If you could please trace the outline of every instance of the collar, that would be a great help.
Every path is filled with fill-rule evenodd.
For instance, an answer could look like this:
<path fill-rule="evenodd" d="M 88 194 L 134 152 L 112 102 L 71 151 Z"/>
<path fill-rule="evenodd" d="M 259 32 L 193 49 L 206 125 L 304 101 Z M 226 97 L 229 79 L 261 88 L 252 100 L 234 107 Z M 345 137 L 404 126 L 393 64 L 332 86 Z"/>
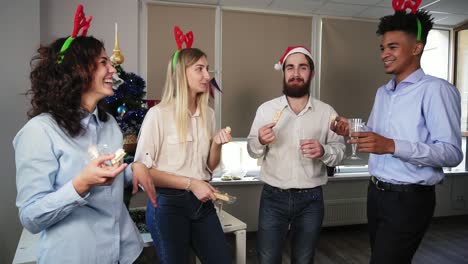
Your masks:
<path fill-rule="evenodd" d="M 200 115 L 200 110 L 198 106 L 197 106 L 196 110 L 194 114 L 191 114 L 190 111 L 188 111 L 190 116 L 193 117 L 199 117 Z"/>
<path fill-rule="evenodd" d="M 309 94 L 309 98 L 307 103 L 303 110 L 300 112 L 302 113 L 308 110 L 309 109 L 314 110 L 313 104 L 313 100 L 312 95 Z M 286 95 L 282 95 L 284 96 L 281 96 L 279 101 L 281 108 L 282 109 L 287 107 L 290 108 Z"/>
<path fill-rule="evenodd" d="M 102 126 L 102 122 L 99 120 L 98 115 L 98 111 L 97 106 L 92 113 L 88 113 L 81 121 L 81 123 L 84 127 L 88 127 L 90 122 L 91 122 L 91 117 L 94 116 L 98 126 L 100 129 Z"/>
<path fill-rule="evenodd" d="M 426 75 L 422 68 L 419 68 L 419 69 L 415 71 L 408 76 L 398 84 L 396 88 L 402 87 L 402 84 L 404 88 L 405 87 L 411 84 L 417 83 L 418 82 Z M 393 89 L 395 86 L 395 77 L 389 81 L 385 87 L 388 91 L 393 91 Z"/>

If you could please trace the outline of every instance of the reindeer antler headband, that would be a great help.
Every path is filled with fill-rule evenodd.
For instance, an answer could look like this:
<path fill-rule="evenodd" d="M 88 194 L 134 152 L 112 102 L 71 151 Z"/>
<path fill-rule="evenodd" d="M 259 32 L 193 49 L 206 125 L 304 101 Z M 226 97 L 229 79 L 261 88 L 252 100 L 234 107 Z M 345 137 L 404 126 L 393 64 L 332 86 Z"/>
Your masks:
<path fill-rule="evenodd" d="M 86 20 L 85 14 L 83 10 L 83 5 L 79 4 L 77 8 L 75 13 L 74 22 L 74 27 L 70 37 L 68 37 L 62 46 L 60 50 L 60 54 L 57 63 L 59 64 L 63 61 L 64 55 L 63 53 L 67 50 L 77 35 L 81 28 L 81 36 L 86 36 L 88 30 L 91 22 L 92 20 L 92 16 L 91 16 L 87 19 Z"/>
<path fill-rule="evenodd" d="M 178 56 L 182 47 L 182 46 L 185 41 L 186 47 L 187 48 L 191 48 L 193 43 L 193 39 L 194 39 L 192 31 L 187 32 L 184 36 L 184 34 L 181 29 L 177 26 L 175 26 L 174 29 L 174 35 L 178 50 L 174 53 L 172 60 L 172 67 L 174 72 L 175 70 Z"/>
<path fill-rule="evenodd" d="M 423 0 L 393 0 L 392 2 L 392 6 L 395 11 L 395 12 L 400 11 L 406 12 L 406 9 L 410 9 L 412 13 L 416 16 L 417 11 L 422 1 Z M 418 17 L 416 17 L 417 25 L 417 41 L 421 41 L 422 30 L 422 26 L 420 21 Z"/>

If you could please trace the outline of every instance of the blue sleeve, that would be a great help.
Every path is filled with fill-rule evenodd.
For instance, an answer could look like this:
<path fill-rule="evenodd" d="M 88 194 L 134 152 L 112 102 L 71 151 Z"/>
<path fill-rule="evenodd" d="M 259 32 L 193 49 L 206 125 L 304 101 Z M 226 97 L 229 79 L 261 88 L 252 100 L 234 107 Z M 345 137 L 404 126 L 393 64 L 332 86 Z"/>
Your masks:
<path fill-rule="evenodd" d="M 461 129 L 460 125 L 461 113 L 461 106 L 460 95 L 457 89 L 450 85 L 441 82 L 437 82 L 430 86 L 423 100 L 423 106 L 422 113 L 425 117 L 427 129 L 431 135 L 427 142 L 411 142 L 403 140 L 395 140 L 395 156 L 414 165 L 436 167 L 455 167 L 463 160 L 463 154 L 461 148 Z"/>
<path fill-rule="evenodd" d="M 134 163 L 131 163 L 125 168 L 124 173 L 124 177 L 125 185 L 129 185 L 131 182 L 133 177 L 132 164 Z"/>
<path fill-rule="evenodd" d="M 376 109 L 378 104 L 381 100 L 381 93 L 383 88 L 382 87 L 378 89 L 376 93 L 373 106 L 370 114 L 366 124 L 366 130 L 369 131 L 375 132 L 375 126 L 376 128 L 375 121 L 376 123 L 375 117 L 377 109 Z"/>
<path fill-rule="evenodd" d="M 59 158 L 53 149 L 53 141 L 49 136 L 44 126 L 39 122 L 30 122 L 23 129 L 18 132 L 13 142 L 15 150 L 16 174 L 17 195 L 16 204 L 19 209 L 19 214 L 22 225 L 32 233 L 37 233 L 58 222 L 63 219 L 72 212 L 74 208 L 87 204 L 86 200 L 79 195 L 74 188 L 71 181 L 60 187 L 55 186 L 55 180 L 60 169 Z"/>

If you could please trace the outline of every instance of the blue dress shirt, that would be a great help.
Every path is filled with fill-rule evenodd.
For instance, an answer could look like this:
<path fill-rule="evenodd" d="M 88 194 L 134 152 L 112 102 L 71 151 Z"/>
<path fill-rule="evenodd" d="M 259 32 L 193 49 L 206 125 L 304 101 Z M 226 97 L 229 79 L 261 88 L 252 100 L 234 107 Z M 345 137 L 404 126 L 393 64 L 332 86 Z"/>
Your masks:
<path fill-rule="evenodd" d="M 123 193 L 124 183 L 131 181 L 132 174 L 130 166 L 116 178 L 111 186 L 94 186 L 85 197 L 81 197 L 73 187 L 72 180 L 83 170 L 90 160 L 87 148 L 93 144 L 99 145 L 106 144 L 109 151 L 113 152 L 122 146 L 122 134 L 114 118 L 110 116 L 107 122 L 98 121 L 96 109 L 95 112 L 86 116 L 81 122 L 86 129 L 85 133 L 73 138 L 64 132 L 49 114 L 42 114 L 31 119 L 18 133 L 13 141 L 15 150 L 17 195 L 16 205 L 19 209 L 20 220 L 23 226 L 33 233 L 41 233 L 38 256 L 38 263 L 75 263 L 79 264 L 131 263 L 138 257 L 143 247 L 141 238 L 123 202 Z"/>
<path fill-rule="evenodd" d="M 395 151 L 393 155 L 389 154 L 382 155 L 370 154 L 369 163 L 369 173 L 383 181 L 399 184 L 410 184 L 435 185 L 443 179 L 444 175 L 442 167 L 453 167 L 459 164 L 463 158 L 461 147 L 461 134 L 460 130 L 461 108 L 460 95 L 457 89 L 446 81 L 429 75 L 425 75 L 422 69 L 418 69 L 397 85 L 395 89 L 395 79 L 378 89 L 373 108 L 368 123 L 370 130 L 385 137 L 394 139 L 395 145 Z"/>

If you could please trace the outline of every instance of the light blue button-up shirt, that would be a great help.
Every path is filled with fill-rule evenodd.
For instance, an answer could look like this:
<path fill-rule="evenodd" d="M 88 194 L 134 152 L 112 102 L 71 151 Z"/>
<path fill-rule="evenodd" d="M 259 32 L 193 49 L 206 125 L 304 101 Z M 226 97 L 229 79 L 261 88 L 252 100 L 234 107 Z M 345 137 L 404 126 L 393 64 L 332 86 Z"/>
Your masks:
<path fill-rule="evenodd" d="M 88 147 L 93 144 L 106 144 L 109 151 L 113 152 L 122 146 L 122 134 L 114 118 L 110 116 L 107 122 L 98 121 L 97 110 L 80 121 L 87 130 L 84 134 L 72 138 L 63 131 L 49 114 L 42 114 L 31 119 L 18 133 L 13 141 L 15 150 L 17 195 L 16 205 L 19 209 L 20 220 L 23 226 L 33 233 L 41 232 L 38 256 L 38 263 L 75 263 L 79 264 L 131 263 L 139 256 L 143 246 L 141 238 L 123 202 L 123 193 L 124 183 L 131 181 L 132 174 L 129 166 L 117 177 L 111 186 L 93 186 L 87 196 L 81 197 L 73 187 L 72 181 L 85 167 L 89 161 Z"/>
<path fill-rule="evenodd" d="M 444 177 L 442 167 L 452 167 L 458 165 L 463 159 L 460 128 L 461 110 L 460 94 L 456 88 L 446 81 L 429 75 L 425 75 L 422 69 L 418 69 L 397 85 L 395 90 L 395 79 L 378 89 L 373 108 L 368 123 L 370 130 L 385 137 L 394 139 L 395 145 L 395 153 L 383 155 L 371 154 L 369 160 L 369 173 L 381 180 L 393 183 L 412 183 L 426 185 L 433 185 L 439 183 Z"/>

